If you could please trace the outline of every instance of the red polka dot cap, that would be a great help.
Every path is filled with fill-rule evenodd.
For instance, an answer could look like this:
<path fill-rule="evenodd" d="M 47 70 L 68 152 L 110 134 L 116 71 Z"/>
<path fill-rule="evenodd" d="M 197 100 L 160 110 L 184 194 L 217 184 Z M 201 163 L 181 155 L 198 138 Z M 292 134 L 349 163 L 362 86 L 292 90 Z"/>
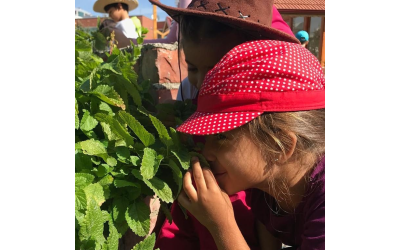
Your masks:
<path fill-rule="evenodd" d="M 228 131 L 243 125 L 265 112 L 276 112 L 299 111 L 318 109 L 325 107 L 325 78 L 318 59 L 305 48 L 297 44 L 272 40 L 261 40 L 244 43 L 235 47 L 224 56 L 207 74 L 199 92 L 197 111 L 176 129 L 184 133 L 202 135 L 215 134 Z"/>

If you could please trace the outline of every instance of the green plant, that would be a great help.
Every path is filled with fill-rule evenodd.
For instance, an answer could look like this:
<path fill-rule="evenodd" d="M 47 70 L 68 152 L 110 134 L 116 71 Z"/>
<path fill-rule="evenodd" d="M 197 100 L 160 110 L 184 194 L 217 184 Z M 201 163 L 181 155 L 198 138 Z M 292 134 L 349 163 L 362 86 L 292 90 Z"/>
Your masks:
<path fill-rule="evenodd" d="M 166 127 L 162 121 L 167 114 L 175 117 L 175 125 L 179 124 L 193 112 L 196 107 L 189 102 L 177 102 L 173 104 L 161 104 L 154 106 L 154 102 L 148 92 L 150 88 L 149 82 L 137 84 L 137 75 L 132 68 L 140 54 L 140 47 L 143 41 L 138 39 L 139 47 L 132 44 L 133 50 L 120 51 L 114 44 L 111 54 L 106 53 L 106 60 L 93 53 L 93 44 L 96 37 L 77 28 L 75 36 L 75 235 L 76 249 L 100 249 L 117 250 L 120 239 L 129 228 L 139 236 L 147 236 L 150 225 L 150 209 L 143 201 L 143 197 L 156 195 L 160 198 L 162 209 L 170 219 L 168 206 L 177 196 L 181 190 L 183 172 L 189 168 L 190 156 L 196 154 L 193 142 L 188 136 L 184 142 L 173 127 Z M 153 249 L 155 238 L 154 233 L 137 245 L 133 249 Z"/>

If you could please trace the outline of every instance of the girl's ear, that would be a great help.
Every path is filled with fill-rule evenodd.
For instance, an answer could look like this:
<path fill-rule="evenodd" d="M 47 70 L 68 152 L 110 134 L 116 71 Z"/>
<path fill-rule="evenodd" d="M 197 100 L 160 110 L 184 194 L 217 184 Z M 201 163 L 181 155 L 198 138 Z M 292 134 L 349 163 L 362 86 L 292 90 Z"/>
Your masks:
<path fill-rule="evenodd" d="M 297 136 L 292 132 L 287 132 L 287 136 L 288 136 L 291 142 L 286 151 L 285 154 L 280 154 L 278 161 L 278 162 L 283 163 L 288 161 L 292 156 L 295 150 L 297 143 Z"/>

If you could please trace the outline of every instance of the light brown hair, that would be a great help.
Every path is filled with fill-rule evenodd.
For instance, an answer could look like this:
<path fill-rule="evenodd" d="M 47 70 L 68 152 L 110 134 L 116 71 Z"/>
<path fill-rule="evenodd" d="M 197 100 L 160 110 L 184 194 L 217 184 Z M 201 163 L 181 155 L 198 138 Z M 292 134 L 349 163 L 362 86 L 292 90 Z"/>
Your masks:
<path fill-rule="evenodd" d="M 292 156 L 293 161 L 298 161 L 302 162 L 307 155 L 308 159 L 311 155 L 315 163 L 325 152 L 325 108 L 316 110 L 289 112 L 283 112 L 265 113 L 253 120 L 243 127 L 248 129 L 253 140 L 260 148 L 267 162 L 271 162 L 281 154 L 285 155 L 285 154 L 292 146 L 292 140 L 288 133 L 288 132 L 292 132 L 297 136 L 297 141 L 294 152 Z"/>

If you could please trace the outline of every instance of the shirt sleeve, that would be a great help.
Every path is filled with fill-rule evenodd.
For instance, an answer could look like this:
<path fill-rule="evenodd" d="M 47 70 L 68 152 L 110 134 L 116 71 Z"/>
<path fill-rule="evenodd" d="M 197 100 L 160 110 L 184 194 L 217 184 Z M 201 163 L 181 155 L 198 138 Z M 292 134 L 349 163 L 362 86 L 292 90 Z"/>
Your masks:
<path fill-rule="evenodd" d="M 166 219 L 161 229 L 157 238 L 154 249 L 159 248 L 163 250 L 189 249 L 193 249 L 194 250 L 199 249 L 200 243 L 196 232 L 194 228 L 193 223 L 190 216 L 188 216 L 188 219 L 185 219 L 184 215 L 176 200 L 172 205 L 171 214 L 174 221 L 170 225 L 168 219 Z"/>

